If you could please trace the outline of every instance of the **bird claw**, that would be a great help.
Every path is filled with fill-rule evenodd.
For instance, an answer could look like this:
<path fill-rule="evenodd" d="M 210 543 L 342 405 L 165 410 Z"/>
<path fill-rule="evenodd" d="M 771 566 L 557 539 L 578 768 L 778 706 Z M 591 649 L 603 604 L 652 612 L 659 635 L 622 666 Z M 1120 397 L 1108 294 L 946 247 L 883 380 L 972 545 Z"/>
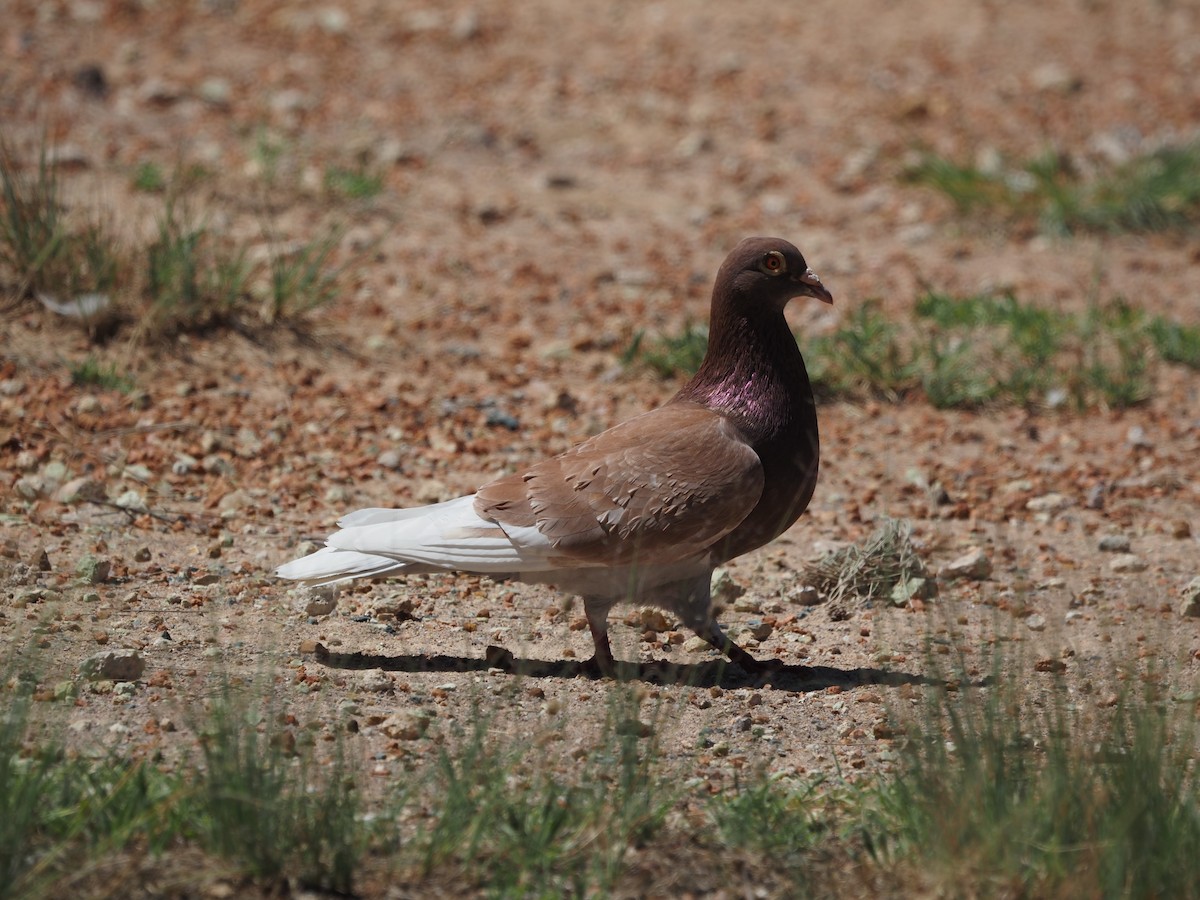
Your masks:
<path fill-rule="evenodd" d="M 587 660 L 579 664 L 580 674 L 592 679 L 611 678 L 616 679 L 618 675 L 615 660 L 611 657 L 603 658 L 597 653 Z"/>
<path fill-rule="evenodd" d="M 784 664 L 776 659 L 761 661 L 752 656 L 721 630 L 714 620 L 711 620 L 706 628 L 698 630 L 697 633 L 719 652 L 723 653 L 733 663 L 737 665 L 748 674 L 759 676 L 768 675 L 781 669 Z"/>
<path fill-rule="evenodd" d="M 769 675 L 782 669 L 784 665 L 782 661 L 777 659 L 761 660 L 757 659 L 737 645 L 730 641 L 724 650 L 729 659 L 741 668 L 748 674 L 758 676 Z"/>
<path fill-rule="evenodd" d="M 773 674 L 784 669 L 785 663 L 778 659 L 759 660 L 746 653 L 744 659 L 735 660 L 739 666 L 749 674 L 761 676 Z"/>

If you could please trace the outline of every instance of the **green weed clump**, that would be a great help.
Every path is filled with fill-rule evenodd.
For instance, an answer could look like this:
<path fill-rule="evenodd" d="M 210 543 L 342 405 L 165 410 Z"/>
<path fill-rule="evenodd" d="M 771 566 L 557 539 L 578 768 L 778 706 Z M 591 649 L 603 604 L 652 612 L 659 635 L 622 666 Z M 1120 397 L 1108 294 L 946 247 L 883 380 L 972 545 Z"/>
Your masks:
<path fill-rule="evenodd" d="M 65 217 L 60 199 L 60 189 L 55 168 L 49 163 L 45 147 L 40 154 L 36 171 L 31 175 L 24 173 L 7 143 L 0 141 L 0 187 L 3 191 L 4 207 L 0 223 L 0 262 L 17 281 L 17 295 L 23 295 L 30 290 L 44 287 L 42 273 L 62 255 L 67 238 Z"/>
<path fill-rule="evenodd" d="M 639 329 L 621 359 L 626 366 L 641 361 L 663 378 L 671 378 L 681 373 L 686 374 L 694 373 L 699 367 L 707 350 L 708 336 L 708 326 L 688 322 L 678 335 L 664 334 L 647 343 L 645 331 Z"/>
<path fill-rule="evenodd" d="M 1066 683 L 1059 682 L 1048 705 L 1034 706 L 1015 678 L 996 668 L 991 686 L 936 693 L 908 725 L 908 741 L 898 773 L 882 784 L 867 808 L 864 830 L 878 860 L 915 859 L 922 867 L 931 867 L 950 894 L 991 884 L 985 894 L 1065 897 L 1199 897 L 1194 861 L 1200 858 L 1200 782 L 1195 765 L 1197 717 L 1148 691 L 1142 698 L 1129 695 L 1109 713 L 1090 715 L 1068 704 Z"/>
<path fill-rule="evenodd" d="M 340 233 L 335 229 L 323 237 L 285 247 L 277 241 L 268 241 L 266 256 L 252 262 L 247 250 L 217 235 L 169 201 L 160 220 L 157 240 L 149 247 L 147 255 L 147 284 L 151 306 L 143 324 L 156 334 L 167 334 L 183 331 L 200 331 L 221 326 L 252 328 L 256 325 L 295 324 L 336 298 L 343 269 L 332 262 Z"/>
<path fill-rule="evenodd" d="M 384 182 L 381 175 L 362 167 L 356 168 L 349 168 L 338 166 L 332 166 L 326 169 L 324 180 L 326 189 L 332 193 L 351 200 L 360 200 L 373 198 L 383 191 Z"/>
<path fill-rule="evenodd" d="M 372 838 L 371 825 L 365 821 L 355 772 L 345 757 L 342 743 L 335 744 L 333 762 L 325 767 L 316 765 L 311 748 L 295 746 L 289 733 L 277 726 L 282 713 L 269 702 L 261 706 L 250 705 L 227 685 L 215 700 L 199 731 L 204 767 L 195 773 L 188 788 L 192 834 L 205 848 L 219 856 L 239 861 L 249 874 L 275 881 L 288 875 L 307 887 L 350 893 L 359 862 Z"/>
<path fill-rule="evenodd" d="M 178 166 L 169 179 L 155 162 L 142 163 L 132 175 L 133 189 L 163 196 L 155 236 L 146 246 L 123 248 L 99 221 L 84 221 L 64 204 L 58 173 L 44 145 L 34 171 L 26 172 L 5 142 L 0 142 L 0 280 L 11 306 L 35 297 L 57 314 L 80 320 L 93 339 L 106 339 L 121 325 L 132 322 L 142 338 L 168 338 L 178 333 L 230 328 L 242 331 L 279 325 L 295 328 L 336 297 L 344 269 L 335 263 L 340 231 L 336 228 L 313 240 L 288 245 L 270 238 L 264 254 L 257 254 L 212 226 L 209 217 L 196 213 L 195 193 L 207 175 L 196 166 Z M 347 196 L 371 190 L 366 173 L 348 173 L 340 184 Z"/>
<path fill-rule="evenodd" d="M 1110 232 L 1145 232 L 1189 228 L 1200 222 L 1200 144 L 1164 147 L 1091 177 L 1084 177 L 1066 155 L 1050 152 L 1009 168 L 991 172 L 930 154 L 905 174 L 909 181 L 934 188 L 951 198 L 960 214 L 991 213 L 1017 219 L 1035 219 L 1047 232 L 1069 234 L 1087 231 Z"/>
<path fill-rule="evenodd" d="M 196 726 L 202 763 L 167 773 L 150 762 L 123 759 L 115 753 L 95 758 L 68 754 L 60 736 L 36 742 L 30 711 L 34 686 L 26 684 L 11 695 L 0 725 L 0 898 L 77 894 L 108 858 L 121 852 L 155 856 L 171 848 L 190 845 L 235 864 L 246 875 L 272 883 L 287 879 L 306 887 L 348 893 L 370 842 L 385 832 L 364 818 L 354 770 L 336 744 L 332 763 L 317 766 L 312 746 L 298 746 L 269 702 L 258 708 L 225 687 Z"/>
<path fill-rule="evenodd" d="M 534 757 L 529 746 L 497 743 L 485 717 L 477 713 L 470 732 L 457 734 L 450 748 L 438 754 L 432 785 L 438 802 L 429 825 L 416 838 L 424 875 L 457 868 L 460 879 L 494 896 L 606 896 L 623 872 L 623 861 L 630 847 L 648 841 L 659 831 L 677 795 L 662 778 L 657 744 L 638 722 L 637 702 L 621 691 L 611 706 L 607 726 L 597 748 L 587 754 L 574 772 L 555 772 Z"/>
<path fill-rule="evenodd" d="M 803 348 L 811 380 L 816 391 L 823 394 L 852 396 L 873 395 L 894 402 L 911 393 L 918 386 L 921 363 L 913 346 L 904 334 L 900 325 L 885 313 L 877 301 L 869 300 L 851 311 L 846 322 L 830 335 L 815 338 Z"/>
<path fill-rule="evenodd" d="M 133 174 L 131 181 L 133 188 L 138 191 L 146 193 L 161 193 L 167 189 L 167 179 L 159 165 L 153 162 L 144 162 L 137 167 Z"/>
<path fill-rule="evenodd" d="M 996 402 L 1028 406 L 1072 402 L 1078 410 L 1098 405 L 1122 408 L 1148 400 L 1152 391 L 1152 341 L 1145 316 L 1122 301 L 1090 305 L 1084 313 L 1074 314 L 1023 304 L 1011 295 L 979 295 L 963 298 L 931 293 L 918 300 L 915 313 L 927 336 L 922 386 L 931 403 L 939 407 L 977 407 Z"/>
<path fill-rule="evenodd" d="M 1185 325 L 1155 316 L 1148 323 L 1148 332 L 1157 352 L 1164 361 L 1184 365 L 1193 369 L 1200 369 L 1200 327 Z"/>
<path fill-rule="evenodd" d="M 247 296 L 251 270 L 244 250 L 229 247 L 185 210 L 177 200 L 169 199 L 159 219 L 157 237 L 146 251 L 146 284 L 150 306 L 143 324 L 153 332 L 169 334 L 181 331 L 197 331 L 228 323 L 236 317 Z"/>
<path fill-rule="evenodd" d="M 824 780 L 819 777 L 804 781 L 767 777 L 759 774 L 748 783 L 738 783 L 732 790 L 713 799 L 710 806 L 710 814 L 723 843 L 730 847 L 751 848 L 769 855 L 776 864 L 800 868 L 804 855 L 829 836 L 829 828 L 823 817 L 827 804 L 819 792 Z"/>
<path fill-rule="evenodd" d="M 333 265 L 332 258 L 338 243 L 339 233 L 335 230 L 323 238 L 284 249 L 273 243 L 268 257 L 265 296 L 261 315 L 267 322 L 299 320 L 309 313 L 332 302 L 340 289 L 339 277 L 341 270 Z"/>
<path fill-rule="evenodd" d="M 772 895 L 860 896 L 873 885 L 895 895 L 1200 898 L 1194 866 L 1200 855 L 1200 776 L 1195 765 L 1199 734 L 1194 692 L 1162 690 L 1152 678 L 1143 696 L 1128 690 L 1113 709 L 1075 704 L 1065 679 L 1032 692 L 1014 659 L 997 660 L 983 683 L 955 674 L 924 689 L 925 702 L 890 714 L 896 738 L 890 771 L 854 781 L 768 774 L 767 765 L 747 765 L 723 791 L 687 774 L 659 742 L 660 717 L 631 689 L 614 684 L 599 733 L 572 753 L 509 731 L 477 706 L 458 719 L 436 719 L 384 795 L 368 796 L 352 729 L 339 727 L 328 742 L 294 726 L 279 701 L 228 681 L 186 713 L 197 750 L 168 768 L 111 753 L 85 756 L 69 751 L 63 732 L 32 714 L 57 707 L 36 676 L 16 674 L 0 685 L 0 897 L 109 896 L 114 872 L 143 873 L 161 856 L 181 889 L 189 889 L 217 866 L 257 895 L 305 889 L 377 897 L 382 885 L 416 895 L 535 897 L 636 895 L 652 882 L 699 894 L 706 884 L 767 884 Z"/>
<path fill-rule="evenodd" d="M 120 369 L 115 362 L 102 363 L 94 356 L 89 356 L 80 362 L 72 365 L 70 369 L 72 384 L 79 386 L 95 386 L 103 389 L 129 393 L 135 388 L 136 383 L 133 377 Z"/>
<path fill-rule="evenodd" d="M 4 708 L 0 716 L 0 898 L 54 895 L 49 886 L 86 874 L 87 862 L 137 841 L 148 852 L 161 852 L 178 822 L 174 810 L 175 778 L 141 764 L 116 759 L 98 760 L 68 755 L 60 738 L 34 740 L 33 706 L 36 701 L 37 676 L 18 674 L 0 687 Z"/>
<path fill-rule="evenodd" d="M 919 395 L 938 408 L 978 408 L 1003 405 L 1092 408 L 1097 406 L 1123 408 L 1145 402 L 1153 393 L 1156 361 L 1200 368 L 1200 329 L 1141 312 L 1121 299 L 1090 303 L 1083 312 L 1072 313 L 1023 302 L 1010 294 L 959 297 L 931 291 L 918 299 L 909 320 L 888 315 L 876 300 L 860 304 L 834 332 L 801 342 L 813 389 L 826 398 L 874 397 L 894 402 Z M 700 366 L 707 344 L 707 331 L 690 325 L 681 333 L 648 341 L 640 333 L 624 356 L 625 364 L 644 363 L 665 378 L 689 374 Z"/>
<path fill-rule="evenodd" d="M 76 221 L 64 206 L 58 174 L 45 146 L 41 148 L 36 167 L 32 173 L 24 171 L 7 143 L 0 138 L 0 190 L 4 208 L 0 216 L 0 276 L 14 279 L 11 296 L 19 300 L 30 295 L 43 295 L 53 304 L 68 305 L 76 298 L 110 292 L 116 284 L 123 265 L 123 258 L 115 239 L 99 221 Z M 80 317 L 87 319 L 85 303 L 80 303 Z"/>

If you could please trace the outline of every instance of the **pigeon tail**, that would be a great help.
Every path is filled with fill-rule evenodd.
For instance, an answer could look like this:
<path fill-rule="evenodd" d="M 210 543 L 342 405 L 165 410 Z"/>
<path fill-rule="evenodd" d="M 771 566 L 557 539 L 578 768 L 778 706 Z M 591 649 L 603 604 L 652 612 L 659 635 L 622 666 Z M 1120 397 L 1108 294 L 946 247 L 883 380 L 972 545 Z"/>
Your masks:
<path fill-rule="evenodd" d="M 480 517 L 474 510 L 474 494 L 442 503 L 406 509 L 363 509 L 347 515 L 338 523 L 342 528 L 327 538 L 325 549 L 279 568 L 275 573 L 283 578 L 324 583 L 352 578 L 444 570 L 456 570 L 484 574 L 511 574 L 527 571 L 541 571 L 551 566 L 551 543 L 536 528 L 502 527 L 496 521 Z"/>
<path fill-rule="evenodd" d="M 278 577 L 305 582 L 314 585 L 332 584 L 357 578 L 368 578 L 402 574 L 410 570 L 408 564 L 386 557 L 337 550 L 325 546 L 316 552 L 278 567 L 274 572 Z"/>

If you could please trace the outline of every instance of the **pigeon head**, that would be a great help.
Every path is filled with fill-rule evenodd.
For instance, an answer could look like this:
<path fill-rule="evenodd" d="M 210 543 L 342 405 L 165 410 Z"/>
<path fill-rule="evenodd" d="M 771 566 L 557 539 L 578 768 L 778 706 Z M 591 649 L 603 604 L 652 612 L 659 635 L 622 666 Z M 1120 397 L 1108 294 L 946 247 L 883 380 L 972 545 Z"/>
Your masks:
<path fill-rule="evenodd" d="M 765 304 L 780 311 L 791 298 L 805 296 L 832 304 L 832 296 L 806 262 L 798 249 L 788 241 L 778 238 L 750 237 L 740 242 L 729 255 L 719 270 L 714 288 L 714 298 L 728 298 L 739 304 Z"/>
<path fill-rule="evenodd" d="M 762 438 L 806 417 L 815 420 L 811 390 L 801 353 L 784 317 L 784 309 L 790 299 L 807 296 L 832 304 L 832 296 L 795 246 L 780 238 L 749 237 L 736 246 L 719 269 L 713 290 L 707 353 L 693 378 L 681 388 L 676 399 L 695 401 L 735 419 L 746 432 Z"/>

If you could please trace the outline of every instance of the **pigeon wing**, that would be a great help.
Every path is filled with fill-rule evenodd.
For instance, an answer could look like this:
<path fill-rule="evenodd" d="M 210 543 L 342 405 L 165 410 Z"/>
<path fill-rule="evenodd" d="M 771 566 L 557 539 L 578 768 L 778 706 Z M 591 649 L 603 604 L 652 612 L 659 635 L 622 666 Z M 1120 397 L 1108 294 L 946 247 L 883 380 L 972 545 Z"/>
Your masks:
<path fill-rule="evenodd" d="M 735 528 L 755 507 L 763 492 L 764 476 L 759 457 L 729 419 L 697 403 L 683 402 L 653 410 L 597 435 L 560 456 L 544 461 L 525 472 L 493 481 L 479 490 L 474 503 L 477 514 L 513 531 L 534 528 L 559 554 L 577 565 L 655 565 L 702 558 L 709 548 Z"/>

